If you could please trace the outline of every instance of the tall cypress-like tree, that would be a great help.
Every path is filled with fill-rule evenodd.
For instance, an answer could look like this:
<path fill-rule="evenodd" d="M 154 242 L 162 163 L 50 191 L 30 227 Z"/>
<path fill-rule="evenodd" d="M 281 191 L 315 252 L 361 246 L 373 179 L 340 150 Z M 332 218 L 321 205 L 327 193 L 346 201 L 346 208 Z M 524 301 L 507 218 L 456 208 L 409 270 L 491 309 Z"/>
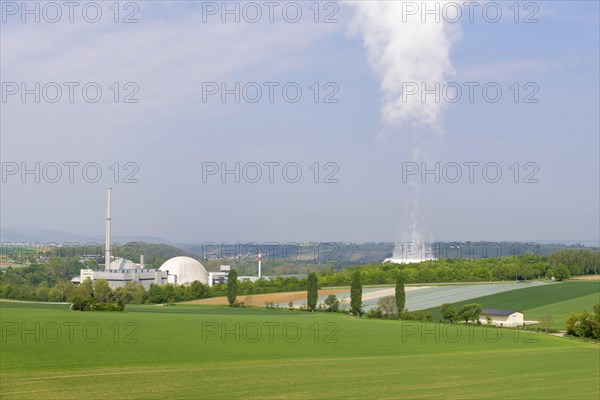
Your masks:
<path fill-rule="evenodd" d="M 310 311 L 314 311 L 317 307 L 318 295 L 318 284 L 317 277 L 315 273 L 311 273 L 308 275 L 307 288 L 307 306 Z"/>
<path fill-rule="evenodd" d="M 238 284 L 237 277 L 237 271 L 233 269 L 231 269 L 228 274 L 227 291 L 227 298 L 230 306 L 234 305 L 236 301 Z"/>
<path fill-rule="evenodd" d="M 405 307 L 405 303 L 406 297 L 404 284 L 403 280 L 399 277 L 398 276 L 396 283 L 395 292 L 395 296 L 396 304 L 398 311 L 398 316 L 400 316 L 403 311 Z"/>
<path fill-rule="evenodd" d="M 362 305 L 362 287 L 361 274 L 358 270 L 353 272 L 352 276 L 351 289 L 351 305 L 350 303 L 352 314 L 355 315 L 360 316 L 360 312 Z"/>

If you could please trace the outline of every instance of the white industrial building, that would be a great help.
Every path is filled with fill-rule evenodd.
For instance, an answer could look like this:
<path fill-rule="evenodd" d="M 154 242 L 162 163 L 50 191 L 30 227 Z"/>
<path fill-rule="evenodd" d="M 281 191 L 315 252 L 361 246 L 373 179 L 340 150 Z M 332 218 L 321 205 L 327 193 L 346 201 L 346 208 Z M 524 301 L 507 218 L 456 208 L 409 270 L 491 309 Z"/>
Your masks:
<path fill-rule="evenodd" d="M 130 260 L 121 257 L 113 260 L 105 270 L 133 270 L 143 268 L 143 256 L 141 256 L 141 263 L 137 264 Z"/>
<path fill-rule="evenodd" d="M 105 263 L 104 270 L 81 269 L 79 276 L 73 278 L 71 283 L 78 284 L 88 279 L 94 280 L 101 279 L 107 280 L 110 287 L 114 289 L 125 285 L 131 282 L 139 282 L 148 290 L 151 284 L 162 285 L 169 283 L 183 285 L 198 281 L 205 285 L 213 286 L 215 284 L 227 282 L 230 266 L 223 265 L 218 272 L 208 272 L 200 262 L 190 257 L 180 256 L 172 258 L 163 263 L 159 269 L 144 269 L 144 256 L 140 255 L 140 263 L 137 264 L 130 260 L 122 258 L 113 259 L 111 255 L 111 190 L 109 186 L 107 194 L 105 253 L 104 257 Z M 262 254 L 259 250 L 258 259 L 258 276 L 238 276 L 238 281 L 257 281 L 261 276 L 261 258 Z"/>
<path fill-rule="evenodd" d="M 142 284 L 147 291 L 151 284 L 164 285 L 168 280 L 168 273 L 154 269 L 144 269 L 143 266 L 136 264 L 128 260 L 121 259 L 117 259 L 110 264 L 110 268 L 101 271 L 97 271 L 90 269 L 84 269 L 80 270 L 80 276 L 72 279 L 72 283 L 80 283 L 88 279 L 95 280 L 102 279 L 106 280 L 111 288 L 115 289 L 131 282 L 136 282 Z M 120 262 L 127 263 L 127 268 L 112 268 L 114 262 Z"/>
<path fill-rule="evenodd" d="M 208 272 L 208 282 L 209 286 L 213 286 L 213 285 L 222 283 L 226 283 L 228 279 L 228 275 L 231 268 L 229 265 L 222 265 L 221 267 L 220 265 L 220 270 L 216 272 Z"/>
<path fill-rule="evenodd" d="M 226 283 L 227 281 L 229 272 L 232 268 L 228 265 L 221 265 L 219 271 L 213 272 L 208 272 L 208 285 L 211 286 L 221 283 Z M 262 277 L 262 252 L 263 251 L 259 250 L 257 259 L 258 263 L 258 272 L 257 276 L 237 276 L 238 281 L 243 282 L 248 281 L 255 282 Z"/>
<path fill-rule="evenodd" d="M 151 284 L 163 285 L 168 282 L 168 273 L 154 269 L 148 269 L 144 268 L 144 258 L 142 254 L 140 257 L 140 264 L 137 264 L 130 260 L 123 258 L 117 258 L 113 259 L 111 255 L 111 193 L 112 189 L 110 186 L 107 190 L 106 227 L 105 240 L 104 270 L 100 270 L 84 269 L 80 270 L 80 276 L 72 278 L 71 283 L 78 284 L 88 279 L 93 280 L 102 279 L 108 281 L 110 287 L 114 289 L 121 287 L 131 282 L 136 282 L 141 284 L 148 290 Z"/>
<path fill-rule="evenodd" d="M 481 324 L 486 324 L 488 316 L 491 320 L 491 323 L 495 325 L 507 326 L 511 327 L 523 325 L 524 321 L 524 314 L 516 311 L 508 310 L 485 309 L 480 319 Z"/>

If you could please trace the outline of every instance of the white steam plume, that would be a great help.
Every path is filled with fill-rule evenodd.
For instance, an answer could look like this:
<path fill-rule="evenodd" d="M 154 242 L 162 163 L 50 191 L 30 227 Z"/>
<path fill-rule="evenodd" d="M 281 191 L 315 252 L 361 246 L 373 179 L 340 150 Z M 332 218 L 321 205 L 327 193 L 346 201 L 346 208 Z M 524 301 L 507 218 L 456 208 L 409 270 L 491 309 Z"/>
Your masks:
<path fill-rule="evenodd" d="M 362 36 L 369 63 L 379 80 L 383 96 L 381 116 L 385 131 L 407 128 L 418 131 L 412 136 L 416 141 L 412 147 L 412 155 L 415 160 L 426 155 L 428 146 L 424 135 L 418 134 L 424 130 L 441 131 L 440 120 L 443 109 L 443 101 L 436 101 L 435 96 L 428 96 L 424 102 L 420 95 L 423 85 L 429 90 L 436 88 L 436 84 L 443 86 L 454 73 L 450 58 L 451 46 L 460 35 L 460 28 L 455 24 L 445 22 L 443 17 L 424 13 L 424 7 L 440 11 L 451 1 L 348 1 L 356 13 L 351 27 Z M 420 214 L 420 190 L 410 190 L 412 197 L 405 205 L 399 236 L 396 241 L 393 258 L 397 261 L 408 261 L 407 257 L 419 262 L 419 257 L 431 252 L 429 247 L 417 257 L 403 254 L 407 243 L 414 243 L 424 247 L 424 242 L 432 238 L 422 221 Z M 419 87 L 419 94 L 410 96 L 403 92 L 410 85 Z"/>
<path fill-rule="evenodd" d="M 420 94 L 402 98 L 403 86 L 412 83 L 424 83 L 428 89 L 439 83 L 443 84 L 454 72 L 450 59 L 450 50 L 453 43 L 460 35 L 460 30 L 456 24 L 445 22 L 441 15 L 437 23 L 435 16 L 423 14 L 424 3 L 428 3 L 429 10 L 436 7 L 442 10 L 447 1 L 426 2 L 406 1 L 351 1 L 347 3 L 356 10 L 352 25 L 352 30 L 361 34 L 366 49 L 369 63 L 378 77 L 384 96 L 384 102 L 381 112 L 384 125 L 389 128 L 399 127 L 428 128 L 438 129 L 442 108 L 442 102 L 428 101 L 422 102 Z"/>

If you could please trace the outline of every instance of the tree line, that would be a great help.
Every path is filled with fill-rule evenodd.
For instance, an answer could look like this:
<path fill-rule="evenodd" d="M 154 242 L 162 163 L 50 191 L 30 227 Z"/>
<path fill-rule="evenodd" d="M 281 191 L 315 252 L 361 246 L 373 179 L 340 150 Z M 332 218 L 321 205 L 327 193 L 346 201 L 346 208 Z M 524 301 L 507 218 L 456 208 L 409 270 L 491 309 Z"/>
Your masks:
<path fill-rule="evenodd" d="M 394 284 L 399 281 L 407 283 L 465 282 L 512 280 L 523 280 L 549 278 L 561 280 L 577 275 L 598 274 L 600 270 L 600 253 L 588 250 L 567 249 L 546 257 L 529 254 L 501 258 L 457 259 L 443 259 L 428 261 L 417 264 L 396 264 L 388 263 L 372 264 L 349 267 L 338 271 L 333 270 L 315 273 L 319 287 L 342 286 L 350 286 L 353 282 L 353 272 L 360 271 L 361 285 Z M 79 269 L 92 267 L 90 262 L 81 262 L 75 258 L 52 258 L 46 262 L 32 264 L 16 268 L 10 267 L 0 275 L 0 297 L 23 300 L 46 301 L 71 301 L 78 293 L 78 286 L 70 283 L 70 278 L 79 274 Z M 227 284 L 218 284 L 211 287 L 198 282 L 188 286 L 173 285 L 153 286 L 146 292 L 142 285 L 129 284 L 114 291 L 115 298 L 120 295 L 126 303 L 162 303 L 183 301 L 227 295 Z M 277 277 L 271 280 L 260 279 L 255 282 L 246 281 L 237 283 L 237 295 L 244 295 L 307 290 L 310 284 L 310 275 L 304 278 L 288 277 Z"/>

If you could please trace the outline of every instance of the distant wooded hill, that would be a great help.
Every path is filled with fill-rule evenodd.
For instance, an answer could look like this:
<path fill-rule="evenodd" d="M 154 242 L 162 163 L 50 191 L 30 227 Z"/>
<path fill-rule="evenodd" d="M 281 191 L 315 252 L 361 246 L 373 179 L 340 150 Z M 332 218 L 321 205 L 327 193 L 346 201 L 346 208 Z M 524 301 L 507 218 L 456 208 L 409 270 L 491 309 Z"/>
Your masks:
<path fill-rule="evenodd" d="M 377 264 L 392 256 L 394 247 L 393 243 L 332 243 L 297 244 L 293 243 L 283 244 L 262 244 L 263 274 L 268 275 L 302 274 L 338 270 L 348 266 Z M 218 270 L 220 265 L 230 265 L 238 270 L 241 275 L 256 275 L 258 246 L 250 244 L 215 244 L 174 246 L 169 244 L 136 241 L 114 246 L 113 255 L 126 258 L 138 263 L 142 253 L 145 257 L 145 265 L 149 268 L 158 268 L 167 259 L 177 256 L 187 256 L 199 259 L 208 270 Z M 436 242 L 432 244 L 433 256 L 439 259 L 473 259 L 506 257 L 530 253 L 545 256 L 567 249 L 588 249 L 597 251 L 600 249 L 577 245 L 521 243 L 517 242 Z M 47 257 L 75 257 L 91 253 L 94 249 L 78 247 L 69 247 L 38 249 L 34 248 L 23 249 L 16 247 L 2 246 L 2 255 L 19 262 L 18 258 L 25 258 L 33 262 L 36 255 Z M 102 255 L 102 246 L 98 244 L 97 254 Z"/>

